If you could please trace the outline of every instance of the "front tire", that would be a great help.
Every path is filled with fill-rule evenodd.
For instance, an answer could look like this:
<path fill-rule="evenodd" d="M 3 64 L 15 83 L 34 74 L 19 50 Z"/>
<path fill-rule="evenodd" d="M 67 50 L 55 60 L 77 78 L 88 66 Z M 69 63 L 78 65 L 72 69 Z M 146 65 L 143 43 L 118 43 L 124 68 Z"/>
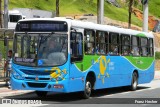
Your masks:
<path fill-rule="evenodd" d="M 130 88 L 133 92 L 134 91 L 137 89 L 138 81 L 138 75 L 135 71 L 132 75 L 132 79 Z"/>
<path fill-rule="evenodd" d="M 88 99 L 90 97 L 92 89 L 92 85 L 90 81 L 88 80 L 86 80 L 85 87 L 83 94 L 83 98 Z"/>
<path fill-rule="evenodd" d="M 47 91 L 36 91 L 37 96 L 40 97 L 46 97 L 47 93 Z"/>

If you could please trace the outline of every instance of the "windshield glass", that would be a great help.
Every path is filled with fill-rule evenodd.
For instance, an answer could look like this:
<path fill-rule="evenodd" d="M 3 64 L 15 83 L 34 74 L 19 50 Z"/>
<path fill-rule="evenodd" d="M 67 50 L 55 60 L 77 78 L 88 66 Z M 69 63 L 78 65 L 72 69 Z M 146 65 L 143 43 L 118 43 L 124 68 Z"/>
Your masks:
<path fill-rule="evenodd" d="M 15 35 L 14 48 L 14 58 L 13 58 L 15 63 L 24 65 L 33 66 L 54 66 L 61 65 L 65 63 L 67 59 L 67 39 L 67 35 L 65 34 L 53 34 L 49 33 L 51 34 L 17 34 Z"/>

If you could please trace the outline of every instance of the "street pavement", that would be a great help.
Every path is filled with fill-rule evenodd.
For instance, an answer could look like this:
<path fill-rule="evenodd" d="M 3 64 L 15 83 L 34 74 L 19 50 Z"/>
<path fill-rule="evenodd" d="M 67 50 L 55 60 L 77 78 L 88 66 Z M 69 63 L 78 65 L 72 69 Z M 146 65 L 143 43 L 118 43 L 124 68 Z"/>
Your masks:
<path fill-rule="evenodd" d="M 0 81 L 0 98 L 8 96 L 18 95 L 28 93 L 30 93 L 34 91 L 28 90 L 12 90 L 7 87 L 5 82 Z M 160 71 L 155 71 L 155 75 L 154 80 L 160 80 Z"/>

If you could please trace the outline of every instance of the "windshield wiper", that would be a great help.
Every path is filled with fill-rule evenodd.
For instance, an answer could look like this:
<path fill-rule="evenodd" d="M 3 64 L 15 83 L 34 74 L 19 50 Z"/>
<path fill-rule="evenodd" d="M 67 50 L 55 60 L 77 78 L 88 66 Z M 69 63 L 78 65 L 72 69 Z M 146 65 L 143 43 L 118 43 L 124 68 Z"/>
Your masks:
<path fill-rule="evenodd" d="M 40 36 L 41 40 L 39 40 L 39 49 L 41 45 L 41 44 L 47 40 L 47 38 L 48 38 L 53 34 L 55 34 L 53 32 L 51 33 L 47 36 L 43 36 L 41 33 Z"/>

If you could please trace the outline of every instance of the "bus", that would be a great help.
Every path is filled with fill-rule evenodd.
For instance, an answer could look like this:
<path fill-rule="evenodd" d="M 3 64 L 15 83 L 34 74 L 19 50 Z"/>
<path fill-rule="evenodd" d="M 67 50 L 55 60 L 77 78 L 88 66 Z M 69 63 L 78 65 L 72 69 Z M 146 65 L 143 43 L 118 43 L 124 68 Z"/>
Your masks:
<path fill-rule="evenodd" d="M 13 90 L 35 90 L 36 94 L 41 97 L 46 96 L 48 92 L 56 92 L 65 93 L 76 92 L 80 92 L 84 98 L 89 98 L 93 90 L 108 88 L 125 86 L 129 87 L 133 91 L 137 89 L 138 84 L 148 83 L 152 81 L 154 77 L 154 37 L 152 33 L 148 33 L 106 25 L 102 25 L 89 22 L 84 22 L 70 19 L 60 18 L 46 18 L 28 19 L 20 20 L 17 24 L 15 30 L 14 37 L 13 50 L 12 65 L 11 82 L 11 86 Z M 51 48 L 53 49 L 51 52 Z"/>

